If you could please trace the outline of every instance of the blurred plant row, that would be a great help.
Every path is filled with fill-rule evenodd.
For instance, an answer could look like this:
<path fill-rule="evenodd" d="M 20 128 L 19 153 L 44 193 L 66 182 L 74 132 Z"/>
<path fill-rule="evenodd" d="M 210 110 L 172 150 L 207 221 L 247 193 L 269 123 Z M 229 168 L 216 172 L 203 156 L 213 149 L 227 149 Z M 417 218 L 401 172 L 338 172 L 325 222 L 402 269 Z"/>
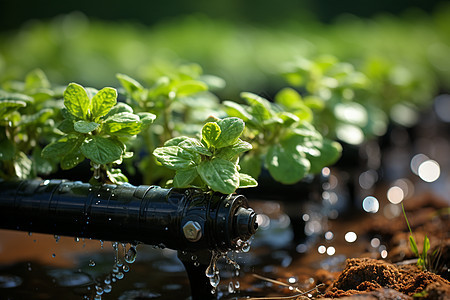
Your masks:
<path fill-rule="evenodd" d="M 286 22 L 276 28 L 258 28 L 209 20 L 204 17 L 192 17 L 148 29 L 125 24 L 108 24 L 90 21 L 80 14 L 68 15 L 46 23 L 30 23 L 19 31 L 1 36 L 0 50 L 1 178 L 28 178 L 73 168 L 88 159 L 93 173 L 92 179 L 118 183 L 127 181 L 125 174 L 139 178 L 143 184 L 170 184 L 176 186 L 198 186 L 198 178 L 211 187 L 216 181 L 205 175 L 207 169 L 226 166 L 233 179 L 222 191 L 227 193 L 240 186 L 238 177 L 245 186 L 253 186 L 262 169 L 266 169 L 275 180 L 287 184 L 296 183 L 309 174 L 314 174 L 338 160 L 342 149 L 338 142 L 359 145 L 367 140 L 384 134 L 391 120 L 409 127 L 417 121 L 419 110 L 430 104 L 438 89 L 447 89 L 450 85 L 450 65 L 446 57 L 450 43 L 450 27 L 445 20 L 450 16 L 450 10 L 442 10 L 431 17 L 417 14 L 401 18 L 387 17 L 371 20 L 348 18 L 332 26 L 310 22 Z M 93 89 L 107 85 L 119 88 Z"/>

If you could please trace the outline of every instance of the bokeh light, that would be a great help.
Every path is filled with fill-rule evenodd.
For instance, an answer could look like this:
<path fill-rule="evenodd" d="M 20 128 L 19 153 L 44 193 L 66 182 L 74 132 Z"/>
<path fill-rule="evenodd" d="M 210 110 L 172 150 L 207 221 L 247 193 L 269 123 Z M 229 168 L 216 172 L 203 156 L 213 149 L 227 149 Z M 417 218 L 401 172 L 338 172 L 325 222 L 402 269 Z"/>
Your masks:
<path fill-rule="evenodd" d="M 403 190 L 398 186 L 394 186 L 390 188 L 389 189 L 387 192 L 387 198 L 391 203 L 395 204 L 399 204 L 404 199 L 405 195 Z"/>
<path fill-rule="evenodd" d="M 440 167 L 438 163 L 436 161 L 432 160 L 427 160 L 420 164 L 418 168 L 418 174 L 421 179 L 427 182 L 433 182 L 437 180 L 439 178 L 440 174 Z"/>
<path fill-rule="evenodd" d="M 357 234 L 354 232 L 350 232 L 352 231 L 345 233 L 345 240 L 350 243 L 352 243 L 356 241 L 357 239 Z"/>
<path fill-rule="evenodd" d="M 374 213 L 378 212 L 379 208 L 379 204 L 378 200 L 375 197 L 371 196 L 367 196 L 363 201 L 362 206 L 365 211 L 370 213 Z"/>

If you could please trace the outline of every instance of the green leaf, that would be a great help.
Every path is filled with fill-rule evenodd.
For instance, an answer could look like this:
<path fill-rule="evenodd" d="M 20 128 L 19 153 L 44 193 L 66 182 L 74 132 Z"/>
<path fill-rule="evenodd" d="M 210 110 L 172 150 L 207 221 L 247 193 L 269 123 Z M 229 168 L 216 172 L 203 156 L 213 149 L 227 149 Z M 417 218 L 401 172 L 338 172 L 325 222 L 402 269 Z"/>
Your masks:
<path fill-rule="evenodd" d="M 12 160 L 14 156 L 15 152 L 15 148 L 13 143 L 5 137 L 7 136 L 5 134 L 4 138 L 2 135 L 2 139 L 0 142 L 0 160 L 6 161 L 7 160 Z"/>
<path fill-rule="evenodd" d="M 139 112 L 141 113 L 137 113 L 143 126 L 147 126 L 153 123 L 157 116 L 151 113 L 145 112 Z"/>
<path fill-rule="evenodd" d="M 63 170 L 67 170 L 73 168 L 85 160 L 85 156 L 82 153 L 80 148 L 78 147 L 77 147 L 64 156 L 62 158 L 60 163 L 61 167 Z"/>
<path fill-rule="evenodd" d="M 250 175 L 254 178 L 258 178 L 261 172 L 262 166 L 262 159 L 260 155 L 256 154 L 253 152 L 248 152 L 240 159 L 239 164 L 240 167 L 242 172 Z"/>
<path fill-rule="evenodd" d="M 247 92 L 243 92 L 242 94 L 241 92 L 241 97 L 245 99 L 250 106 L 250 113 L 253 117 L 255 119 L 259 122 L 261 123 L 266 120 L 268 120 L 272 117 L 271 106 L 270 102 L 268 100 L 261 97 L 255 94 Z"/>
<path fill-rule="evenodd" d="M 200 162 L 200 154 L 184 150 L 184 149 L 178 146 L 167 146 L 163 147 L 156 148 L 153 152 L 153 154 L 162 165 L 170 169 L 175 170 L 188 168 L 193 167 Z"/>
<path fill-rule="evenodd" d="M 281 90 L 275 95 L 275 103 L 279 104 L 285 107 L 285 108 L 289 108 L 293 109 L 298 108 L 299 104 L 300 106 L 302 102 L 303 101 L 301 96 L 298 92 L 291 88 L 285 88 Z"/>
<path fill-rule="evenodd" d="M 74 125 L 74 124 L 73 120 L 69 119 L 65 119 L 59 124 L 58 129 L 60 130 L 64 133 L 66 133 L 66 134 L 75 132 Z"/>
<path fill-rule="evenodd" d="M 93 131 L 99 127 L 100 125 L 100 124 L 93 122 L 89 122 L 82 120 L 81 121 L 77 121 L 73 126 L 74 130 L 80 133 L 88 133 Z"/>
<path fill-rule="evenodd" d="M 206 91 L 208 90 L 208 86 L 203 82 L 194 80 L 185 80 L 187 81 L 182 81 L 178 84 L 176 86 L 176 91 L 175 91 L 178 97 L 184 97 L 195 94 L 199 92 Z"/>
<path fill-rule="evenodd" d="M 232 145 L 237 142 L 243 131 L 245 126 L 244 122 L 240 119 L 235 117 L 229 117 L 218 121 L 217 124 L 220 128 L 220 134 L 215 142 L 214 146 L 219 149 L 225 147 Z"/>
<path fill-rule="evenodd" d="M 292 134 L 281 142 L 281 145 L 288 151 L 298 151 L 305 154 L 307 159 L 310 161 L 311 165 L 309 172 L 315 174 L 321 171 L 323 167 L 331 165 L 338 160 L 342 151 L 342 147 L 339 143 L 320 137 L 313 133 L 313 135 L 305 136 L 296 134 Z"/>
<path fill-rule="evenodd" d="M 126 91 L 131 95 L 132 95 L 136 92 L 142 92 L 144 89 L 142 85 L 139 82 L 127 75 L 118 73 L 120 74 L 116 74 L 116 76 Z"/>
<path fill-rule="evenodd" d="M 239 188 L 242 188 L 255 187 L 258 185 L 257 181 L 252 177 L 250 175 L 243 173 L 239 173 Z"/>
<path fill-rule="evenodd" d="M 112 116 L 105 120 L 105 124 L 104 125 L 107 131 L 114 133 L 120 131 L 127 134 L 133 135 L 138 134 L 141 130 L 141 126 L 142 124 L 139 117 L 137 115 L 125 112 L 119 113 Z"/>
<path fill-rule="evenodd" d="M 208 149 L 204 147 L 202 143 L 196 139 L 192 138 L 187 138 L 179 143 L 178 146 L 185 150 L 198 153 L 199 154 L 207 156 L 212 156 L 212 154 Z"/>
<path fill-rule="evenodd" d="M 86 91 L 81 85 L 74 83 L 70 83 L 64 92 L 64 104 L 69 112 L 74 116 L 80 119 L 86 119 L 87 114 L 91 107 L 90 100 Z"/>
<path fill-rule="evenodd" d="M 221 133 L 221 129 L 217 123 L 213 122 L 208 122 L 203 126 L 202 131 L 202 140 L 206 143 L 208 147 L 212 147 L 216 145 L 216 142 Z"/>
<path fill-rule="evenodd" d="M 77 137 L 73 136 L 65 136 L 60 139 L 56 141 L 51 143 L 44 148 L 41 155 L 45 158 L 48 158 L 61 157 L 69 153 L 84 140 L 84 137 L 82 136 Z"/>
<path fill-rule="evenodd" d="M 429 238 L 425 235 L 423 246 L 423 250 L 422 254 L 425 259 L 428 251 L 429 251 L 430 247 L 430 243 Z"/>
<path fill-rule="evenodd" d="M 166 141 L 164 144 L 164 146 L 177 146 L 182 142 L 191 138 L 184 136 L 178 136 L 180 137 L 175 137 Z"/>
<path fill-rule="evenodd" d="M 27 74 L 25 80 L 25 90 L 29 91 L 34 89 L 43 88 L 49 89 L 51 85 L 47 77 L 44 72 L 40 69 L 35 69 Z"/>
<path fill-rule="evenodd" d="M 182 169 L 177 170 L 175 176 L 173 180 L 173 186 L 177 188 L 184 188 L 189 187 L 189 185 L 198 175 L 196 166 L 192 168 Z"/>
<path fill-rule="evenodd" d="M 14 159 L 14 168 L 16 175 L 19 179 L 26 179 L 31 177 L 32 171 L 32 162 L 25 153 L 19 151 Z"/>
<path fill-rule="evenodd" d="M 413 253 L 418 257 L 419 257 L 419 254 L 417 245 L 412 235 L 410 235 L 409 238 L 410 243 L 410 247 Z"/>
<path fill-rule="evenodd" d="M 118 141 L 98 136 L 93 136 L 92 138 L 85 140 L 81 147 L 81 151 L 83 155 L 95 163 L 102 164 L 106 164 L 111 163 L 120 158 L 123 152 L 124 147 L 122 143 Z"/>
<path fill-rule="evenodd" d="M 226 194 L 230 194 L 234 192 L 239 186 L 239 174 L 234 164 L 228 161 L 224 160 L 220 158 L 213 158 L 215 159 L 203 161 L 197 168 L 198 172 L 200 176 L 203 180 L 212 190 Z"/>
<path fill-rule="evenodd" d="M 42 174 L 47 175 L 52 173 L 52 172 L 56 171 L 57 167 L 57 164 L 51 159 L 43 158 L 41 154 L 42 150 L 40 147 L 35 147 L 32 152 L 32 158 L 34 166 L 33 166 L 36 171 L 37 174 Z"/>
<path fill-rule="evenodd" d="M 243 121 L 247 121 L 252 119 L 252 117 L 247 111 L 246 107 L 243 106 L 235 102 L 231 101 L 224 101 L 223 104 L 225 106 L 225 110 L 228 115 L 233 117 L 237 117 L 243 120 Z"/>
<path fill-rule="evenodd" d="M 288 150 L 284 147 L 278 144 L 277 144 L 270 147 L 266 156 L 265 164 L 271 175 L 275 180 L 280 182 L 284 184 L 293 184 L 299 181 L 307 175 L 310 169 L 311 165 L 309 161 L 305 158 L 304 154 L 303 154 L 295 149 Z"/>
<path fill-rule="evenodd" d="M 126 183 L 128 182 L 128 178 L 124 175 L 120 169 L 111 168 L 110 171 L 108 168 L 107 171 L 107 175 L 110 181 L 114 184 L 121 184 Z"/>
<path fill-rule="evenodd" d="M 118 102 L 115 106 L 111 108 L 111 109 L 105 117 L 104 119 L 106 119 L 112 116 L 113 115 L 125 112 L 129 113 L 133 113 L 133 110 L 131 106 L 122 102 Z"/>
<path fill-rule="evenodd" d="M 22 117 L 19 123 L 19 125 L 27 125 L 39 123 L 43 123 L 53 115 L 53 110 L 48 108 L 40 110 L 36 113 L 29 115 L 22 115 Z"/>
<path fill-rule="evenodd" d="M 24 107 L 26 106 L 26 102 L 17 100 L 1 100 L 0 98 L 0 116 L 3 120 L 3 118 L 7 118 L 9 114 L 13 112 L 22 107 Z"/>
<path fill-rule="evenodd" d="M 227 147 L 222 148 L 217 151 L 216 156 L 229 161 L 233 160 L 240 154 L 244 152 L 248 151 L 252 149 L 252 145 L 247 142 L 238 139 L 238 141 L 232 145 Z"/>
<path fill-rule="evenodd" d="M 91 103 L 92 107 L 91 112 L 93 117 L 97 119 L 107 114 L 117 102 L 117 92 L 114 88 L 106 87 L 102 89 L 92 98 Z"/>

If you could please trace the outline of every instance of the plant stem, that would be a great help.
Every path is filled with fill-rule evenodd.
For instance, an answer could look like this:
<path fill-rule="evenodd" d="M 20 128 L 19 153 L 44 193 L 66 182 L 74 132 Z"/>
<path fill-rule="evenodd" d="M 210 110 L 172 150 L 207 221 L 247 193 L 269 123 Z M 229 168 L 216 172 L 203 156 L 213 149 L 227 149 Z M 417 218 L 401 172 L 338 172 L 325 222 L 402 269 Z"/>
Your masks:
<path fill-rule="evenodd" d="M 412 237 L 413 234 L 408 220 L 408 219 L 406 215 L 406 213 L 404 208 L 403 201 L 401 204 L 403 213 L 407 224 L 408 228 Z"/>

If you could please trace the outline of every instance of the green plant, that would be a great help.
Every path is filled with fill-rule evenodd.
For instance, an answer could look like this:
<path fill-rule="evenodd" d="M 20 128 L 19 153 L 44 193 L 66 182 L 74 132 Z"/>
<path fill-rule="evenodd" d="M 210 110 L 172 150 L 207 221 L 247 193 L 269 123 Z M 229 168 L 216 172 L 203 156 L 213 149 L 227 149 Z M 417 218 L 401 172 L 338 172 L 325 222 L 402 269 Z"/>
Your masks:
<path fill-rule="evenodd" d="M 222 80 L 216 77 L 203 75 L 201 67 L 196 64 L 186 64 L 177 66 L 164 64 L 152 70 L 153 77 L 149 79 L 150 87 L 145 87 L 136 80 L 124 74 L 116 74 L 125 93 L 127 103 L 134 107 L 136 111 L 146 111 L 154 113 L 157 117 L 151 130 L 145 130 L 131 146 L 133 150 L 147 153 L 151 153 L 158 147 L 162 146 L 166 140 L 179 136 L 194 136 L 201 129 L 205 119 L 219 110 L 219 100 L 208 90 L 212 87 L 216 87 L 221 85 Z M 137 165 L 142 174 L 146 184 L 159 184 L 172 177 L 166 168 L 162 168 L 150 154 L 141 158 Z"/>
<path fill-rule="evenodd" d="M 324 135 L 333 139 L 338 139 L 349 144 L 357 145 L 374 136 L 379 136 L 385 133 L 387 126 L 387 116 L 379 107 L 383 100 L 372 92 L 372 83 L 363 72 L 356 71 L 352 64 L 339 61 L 336 57 L 329 55 L 319 56 L 316 60 L 300 59 L 285 66 L 283 75 L 292 86 L 302 89 L 303 97 L 299 95 L 297 101 L 284 102 L 284 107 L 288 112 L 297 109 L 300 104 L 312 110 L 314 114 L 313 122 Z"/>
<path fill-rule="evenodd" d="M 423 248 L 422 253 L 419 253 L 419 252 L 416 241 L 415 240 L 408 220 L 406 214 L 403 203 L 402 201 L 402 208 L 405 219 L 410 233 L 409 239 L 410 245 L 410 247 L 412 251 L 416 256 L 418 258 L 417 265 L 425 270 L 429 270 L 429 260 L 427 256 L 427 253 L 430 248 L 430 242 L 427 236 L 425 235 L 423 243 Z"/>
<path fill-rule="evenodd" d="M 132 153 L 127 151 L 126 142 L 155 120 L 155 115 L 144 112 L 134 114 L 131 107 L 123 103 L 117 103 L 117 91 L 112 88 L 106 87 L 99 91 L 92 88 L 85 88 L 75 83 L 70 83 L 64 91 L 64 107 L 62 111 L 64 119 L 58 127 L 64 134 L 62 137 L 46 146 L 41 153 L 44 158 L 59 158 L 61 168 L 65 170 L 73 168 L 87 158 L 91 161 L 94 172 L 91 182 L 108 182 L 117 183 L 126 182 L 127 178 L 119 170 L 112 167 L 122 163 L 123 158 L 132 157 Z"/>
<path fill-rule="evenodd" d="M 52 88 L 46 76 L 42 70 L 36 69 L 27 74 L 24 81 L 6 81 L 0 90 L 0 178 L 9 179 L 17 178 L 22 179 L 33 178 L 39 175 L 47 175 L 55 171 L 57 166 L 52 158 L 41 158 L 41 148 L 59 134 L 54 125 L 58 119 L 58 112 L 62 104 L 59 88 Z"/>
<path fill-rule="evenodd" d="M 307 175 L 317 173 L 325 166 L 332 164 L 340 157 L 341 145 L 324 137 L 307 121 L 311 119 L 310 112 L 306 109 L 301 109 L 295 114 L 283 110 L 279 105 L 272 103 L 266 99 L 252 93 L 241 93 L 241 97 L 246 101 L 247 105 L 229 101 L 223 101 L 228 115 L 241 118 L 246 122 L 248 128 L 244 134 L 244 139 L 252 144 L 253 150 L 244 156 L 241 161 L 242 170 L 258 179 L 263 165 L 275 180 L 285 184 L 292 184 L 298 182 Z M 295 95 L 282 91 L 274 98 L 280 103 L 290 102 Z"/>
<path fill-rule="evenodd" d="M 257 181 L 247 174 L 239 173 L 239 157 L 242 153 L 251 149 L 253 147 L 248 143 L 243 141 L 239 138 L 244 130 L 245 124 L 240 118 L 225 118 L 223 119 L 215 119 L 211 122 L 206 123 L 203 127 L 201 133 L 201 139 L 185 137 L 185 136 L 178 137 L 168 140 L 163 147 L 156 148 L 153 153 L 158 161 L 164 166 L 176 172 L 172 183 L 174 187 L 196 187 L 205 189 L 209 189 L 226 194 L 234 193 L 237 188 L 251 187 L 257 185 Z"/>

